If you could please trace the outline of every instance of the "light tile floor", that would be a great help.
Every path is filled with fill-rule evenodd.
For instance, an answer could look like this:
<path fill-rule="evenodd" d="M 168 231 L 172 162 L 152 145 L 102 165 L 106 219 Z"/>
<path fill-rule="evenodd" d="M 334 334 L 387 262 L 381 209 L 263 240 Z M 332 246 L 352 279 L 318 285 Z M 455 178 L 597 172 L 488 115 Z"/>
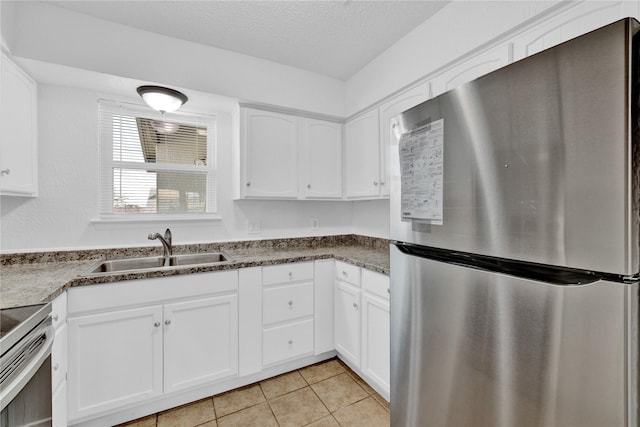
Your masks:
<path fill-rule="evenodd" d="M 297 370 L 244 387 L 204 399 L 121 425 L 121 427 L 258 427 L 388 427 L 390 423 L 389 404 L 359 377 L 338 359 L 331 360 Z"/>

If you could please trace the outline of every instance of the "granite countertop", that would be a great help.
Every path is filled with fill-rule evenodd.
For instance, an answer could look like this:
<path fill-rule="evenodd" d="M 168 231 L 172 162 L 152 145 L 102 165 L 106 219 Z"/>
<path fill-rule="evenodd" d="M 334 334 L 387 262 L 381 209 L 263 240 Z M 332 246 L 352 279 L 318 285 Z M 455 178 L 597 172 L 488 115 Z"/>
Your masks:
<path fill-rule="evenodd" d="M 128 273 L 110 273 L 88 274 L 89 270 L 100 261 L 107 259 L 129 258 L 142 256 L 159 255 L 158 248 L 143 247 L 137 248 L 17 254 L 4 254 L 0 256 L 0 308 L 4 308 L 49 302 L 70 287 L 157 277 L 288 263 L 332 258 L 384 274 L 389 274 L 389 253 L 387 240 L 350 235 L 311 238 L 281 239 L 177 246 L 174 253 L 188 253 L 222 251 L 231 257 L 232 261 L 217 264 L 174 267 L 163 267 Z"/>

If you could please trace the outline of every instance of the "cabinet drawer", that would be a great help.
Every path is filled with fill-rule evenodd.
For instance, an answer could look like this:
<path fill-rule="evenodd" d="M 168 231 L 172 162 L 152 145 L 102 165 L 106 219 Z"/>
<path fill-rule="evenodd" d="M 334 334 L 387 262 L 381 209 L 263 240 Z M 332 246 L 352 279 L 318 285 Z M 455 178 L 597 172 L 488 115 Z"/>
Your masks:
<path fill-rule="evenodd" d="M 263 363 L 266 365 L 311 353 L 313 352 L 313 319 L 308 320 L 271 328 L 265 328 L 263 334 Z"/>
<path fill-rule="evenodd" d="M 52 347 L 51 358 L 51 375 L 52 389 L 55 390 L 58 386 L 65 379 L 67 371 L 67 326 L 64 325 L 56 330 Z"/>
<path fill-rule="evenodd" d="M 293 319 L 313 314 L 313 283 L 306 283 L 270 288 L 264 290 L 263 299 L 263 322 L 266 324 Z"/>
<path fill-rule="evenodd" d="M 360 286 L 360 268 L 356 266 L 346 263 L 340 261 L 336 261 L 336 278 L 343 281 L 350 283 L 356 286 Z"/>
<path fill-rule="evenodd" d="M 367 291 L 377 295 L 388 300 L 390 292 L 390 286 L 389 277 L 385 275 L 364 269 L 362 271 L 362 285 L 363 289 Z"/>
<path fill-rule="evenodd" d="M 292 282 L 306 280 L 313 280 L 313 262 L 305 262 L 303 263 L 293 263 L 263 267 L 263 284 L 267 285 Z"/>

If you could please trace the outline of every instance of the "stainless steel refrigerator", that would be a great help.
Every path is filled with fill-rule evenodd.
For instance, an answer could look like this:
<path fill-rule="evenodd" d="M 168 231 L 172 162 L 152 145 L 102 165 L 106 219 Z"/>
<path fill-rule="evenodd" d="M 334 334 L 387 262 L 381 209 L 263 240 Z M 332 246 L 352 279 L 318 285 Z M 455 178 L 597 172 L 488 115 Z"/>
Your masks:
<path fill-rule="evenodd" d="M 638 149 L 638 22 L 628 18 L 504 67 L 412 108 L 392 120 L 391 173 L 391 419 L 392 427 L 418 426 L 585 427 L 637 426 L 638 422 L 638 351 L 639 195 L 640 155 Z"/>

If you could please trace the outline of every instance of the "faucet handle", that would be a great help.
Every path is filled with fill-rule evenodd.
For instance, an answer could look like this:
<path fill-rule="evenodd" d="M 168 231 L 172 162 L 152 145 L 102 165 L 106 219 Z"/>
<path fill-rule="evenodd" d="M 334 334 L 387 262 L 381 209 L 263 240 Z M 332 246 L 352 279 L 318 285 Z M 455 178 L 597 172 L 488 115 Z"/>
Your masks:
<path fill-rule="evenodd" d="M 171 245 L 172 238 L 172 234 L 170 229 L 168 227 L 165 231 L 164 236 L 165 240 Z"/>
<path fill-rule="evenodd" d="M 156 233 L 149 233 L 148 235 L 148 239 L 151 240 L 157 239 L 156 238 Z"/>

